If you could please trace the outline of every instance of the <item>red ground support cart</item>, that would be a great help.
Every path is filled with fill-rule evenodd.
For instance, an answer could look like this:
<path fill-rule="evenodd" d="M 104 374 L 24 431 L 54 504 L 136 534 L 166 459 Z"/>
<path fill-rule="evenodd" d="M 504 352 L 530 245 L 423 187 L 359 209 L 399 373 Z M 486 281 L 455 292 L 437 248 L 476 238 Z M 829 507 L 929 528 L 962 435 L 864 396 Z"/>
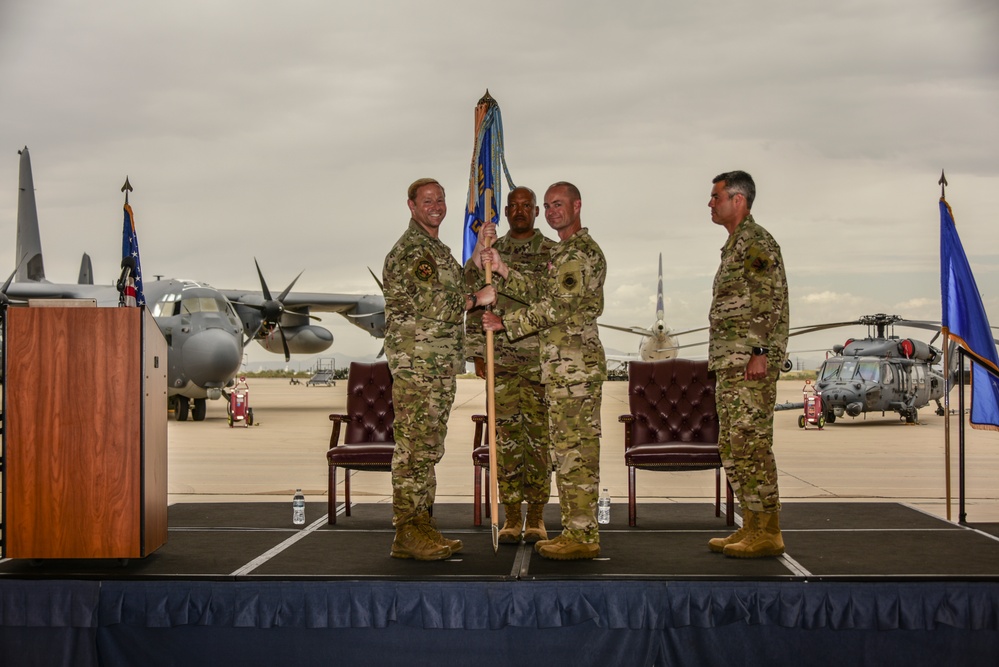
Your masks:
<path fill-rule="evenodd" d="M 815 392 L 815 389 L 810 380 L 806 380 L 805 386 L 803 388 L 803 414 L 799 416 L 798 422 L 799 428 L 806 428 L 808 424 L 816 425 L 820 430 L 824 427 L 825 423 L 824 413 L 822 409 L 822 405 L 821 396 Z"/>
<path fill-rule="evenodd" d="M 249 405 L 249 393 L 248 386 L 244 377 L 240 377 L 238 381 L 229 395 L 228 414 L 228 423 L 231 428 L 237 424 L 247 427 L 253 425 L 253 412 Z"/>

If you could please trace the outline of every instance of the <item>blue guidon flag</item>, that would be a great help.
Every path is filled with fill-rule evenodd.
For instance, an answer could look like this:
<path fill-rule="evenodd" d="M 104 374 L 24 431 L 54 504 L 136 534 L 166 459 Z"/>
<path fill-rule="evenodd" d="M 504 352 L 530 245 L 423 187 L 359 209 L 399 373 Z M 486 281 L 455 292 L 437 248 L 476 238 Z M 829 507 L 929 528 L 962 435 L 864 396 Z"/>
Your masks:
<path fill-rule="evenodd" d="M 144 306 L 145 302 L 143 291 L 142 276 L 138 244 L 134 221 L 134 215 L 131 206 L 126 202 L 124 206 L 124 217 L 122 251 L 122 268 L 128 267 L 128 274 L 123 273 L 124 283 L 121 291 L 120 306 Z"/>
<path fill-rule="evenodd" d="M 487 90 L 476 106 L 475 115 L 475 143 L 471 165 L 469 191 L 463 233 L 463 244 L 462 263 L 467 262 L 475 246 L 482 224 L 486 222 L 497 222 L 501 192 L 500 171 L 502 167 L 510 189 L 515 187 L 511 179 L 505 162 L 501 113 L 497 102 L 492 98 Z"/>
<path fill-rule="evenodd" d="M 961 346 L 971 358 L 972 380 L 971 405 L 969 420 L 973 428 L 999 431 L 999 356 L 979 291 L 957 231 L 951 208 L 942 196 L 940 200 L 941 232 L 940 251 L 941 257 L 942 326 L 947 328 L 950 339 Z"/>

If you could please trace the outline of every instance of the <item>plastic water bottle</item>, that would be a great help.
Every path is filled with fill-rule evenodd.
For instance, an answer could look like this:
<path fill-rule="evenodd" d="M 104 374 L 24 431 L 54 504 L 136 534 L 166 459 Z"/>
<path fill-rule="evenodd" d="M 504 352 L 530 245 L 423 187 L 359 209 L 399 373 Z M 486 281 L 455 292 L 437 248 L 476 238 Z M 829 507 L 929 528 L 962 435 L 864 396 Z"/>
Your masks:
<path fill-rule="evenodd" d="M 293 498 L 293 524 L 298 525 L 305 525 L 305 499 L 301 489 L 297 489 Z"/>
<path fill-rule="evenodd" d="M 610 524 L 610 509 L 611 501 L 608 490 L 605 488 L 599 498 L 598 503 L 597 520 L 599 524 Z"/>

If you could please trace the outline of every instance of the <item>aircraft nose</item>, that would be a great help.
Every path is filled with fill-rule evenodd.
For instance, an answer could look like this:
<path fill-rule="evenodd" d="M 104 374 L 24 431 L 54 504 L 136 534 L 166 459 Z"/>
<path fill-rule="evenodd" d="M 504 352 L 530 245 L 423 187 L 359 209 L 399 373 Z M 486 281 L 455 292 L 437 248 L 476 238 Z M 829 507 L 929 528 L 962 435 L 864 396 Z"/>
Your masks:
<path fill-rule="evenodd" d="M 186 377 L 197 385 L 205 388 L 214 387 L 223 387 L 238 371 L 241 361 L 241 350 L 237 337 L 220 329 L 208 329 L 191 336 L 185 343 L 182 350 L 183 366 Z"/>

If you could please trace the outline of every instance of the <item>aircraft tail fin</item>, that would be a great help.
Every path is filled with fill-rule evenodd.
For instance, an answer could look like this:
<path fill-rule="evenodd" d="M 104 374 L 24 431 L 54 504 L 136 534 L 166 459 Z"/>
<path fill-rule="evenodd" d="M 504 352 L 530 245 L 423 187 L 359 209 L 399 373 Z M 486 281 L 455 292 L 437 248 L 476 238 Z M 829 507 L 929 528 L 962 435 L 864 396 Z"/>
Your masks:
<path fill-rule="evenodd" d="M 45 281 L 45 276 L 33 182 L 28 148 L 26 146 L 20 152 L 16 250 L 17 264 L 16 281 Z"/>
<path fill-rule="evenodd" d="M 656 316 L 658 321 L 664 320 L 664 306 L 663 283 L 662 258 L 662 253 L 660 253 L 659 258 L 658 290 L 657 297 L 657 311 Z"/>
<path fill-rule="evenodd" d="M 85 285 L 94 285 L 92 261 L 88 253 L 83 253 L 78 280 L 78 284 Z"/>

